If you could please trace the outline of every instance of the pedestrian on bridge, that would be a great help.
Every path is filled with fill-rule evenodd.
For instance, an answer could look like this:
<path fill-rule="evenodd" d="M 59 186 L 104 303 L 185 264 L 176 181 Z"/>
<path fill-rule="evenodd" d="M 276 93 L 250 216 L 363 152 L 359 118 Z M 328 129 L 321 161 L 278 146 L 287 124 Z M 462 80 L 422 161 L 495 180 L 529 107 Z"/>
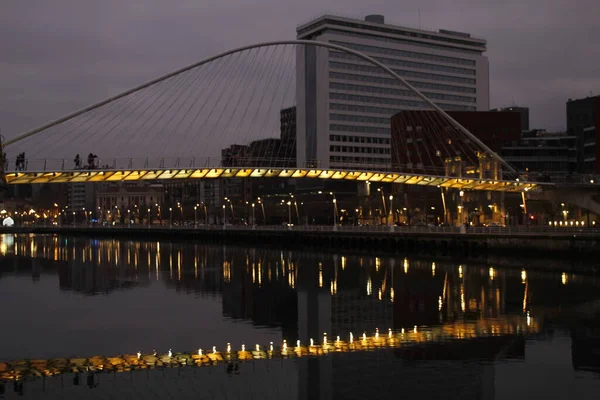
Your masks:
<path fill-rule="evenodd" d="M 78 169 L 79 169 L 81 165 L 81 161 L 80 156 L 81 155 L 77 154 L 74 160 L 75 168 Z"/>

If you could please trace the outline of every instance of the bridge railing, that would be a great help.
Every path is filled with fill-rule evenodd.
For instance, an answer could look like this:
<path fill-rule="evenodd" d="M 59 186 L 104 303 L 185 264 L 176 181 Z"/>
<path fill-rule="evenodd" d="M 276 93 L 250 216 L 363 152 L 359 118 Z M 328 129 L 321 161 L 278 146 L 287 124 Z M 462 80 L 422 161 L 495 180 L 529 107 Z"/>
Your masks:
<path fill-rule="evenodd" d="M 30 159 L 26 158 L 20 161 L 14 158 L 5 160 L 5 168 L 7 172 L 27 171 L 34 172 L 52 171 L 50 172 L 85 170 L 143 170 L 221 168 L 294 168 L 332 169 L 348 171 L 400 172 L 409 174 L 416 173 L 437 176 L 445 176 L 445 169 L 433 167 L 421 168 L 417 171 L 408 166 L 391 166 L 391 164 L 342 163 L 338 162 L 327 164 L 315 160 L 298 163 L 294 159 L 245 157 L 221 159 L 221 157 L 192 157 L 128 158 L 108 158 L 96 157 L 92 159 L 81 156 L 79 160 L 62 158 L 52 159 Z"/>

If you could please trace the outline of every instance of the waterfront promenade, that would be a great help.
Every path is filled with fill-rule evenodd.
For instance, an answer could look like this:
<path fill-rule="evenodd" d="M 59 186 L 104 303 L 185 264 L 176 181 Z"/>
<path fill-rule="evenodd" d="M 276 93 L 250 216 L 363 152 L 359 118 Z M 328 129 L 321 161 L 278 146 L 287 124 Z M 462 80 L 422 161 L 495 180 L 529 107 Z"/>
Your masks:
<path fill-rule="evenodd" d="M 210 242 L 237 243 L 259 245 L 271 245 L 283 247 L 307 247 L 323 249 L 347 249 L 373 251 L 420 253 L 439 252 L 445 254 L 470 255 L 503 254 L 507 252 L 512 255 L 535 256 L 542 254 L 560 254 L 570 256 L 592 256 L 600 251 L 600 230 L 580 227 L 471 227 L 467 229 L 456 227 L 402 226 L 324 226 L 312 225 L 290 226 L 205 225 L 177 226 L 131 224 L 112 226 L 88 225 L 45 226 L 41 225 L 1 227 L 0 233 L 47 234 L 61 234 L 144 239 L 190 239 Z"/>

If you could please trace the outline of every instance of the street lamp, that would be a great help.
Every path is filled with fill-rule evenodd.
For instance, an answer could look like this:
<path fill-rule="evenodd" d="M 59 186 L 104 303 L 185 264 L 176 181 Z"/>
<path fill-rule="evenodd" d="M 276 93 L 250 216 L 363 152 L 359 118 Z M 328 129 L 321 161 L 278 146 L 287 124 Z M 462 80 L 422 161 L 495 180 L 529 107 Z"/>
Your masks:
<path fill-rule="evenodd" d="M 223 212 L 223 229 L 225 229 L 225 211 L 226 207 L 224 203 L 222 206 Z"/>
<path fill-rule="evenodd" d="M 258 201 L 258 202 L 261 206 L 261 208 L 263 216 L 264 225 L 267 225 L 266 215 L 265 211 L 264 204 L 260 198 L 259 196 Z"/>
<path fill-rule="evenodd" d="M 169 226 L 172 227 L 172 207 L 169 207 Z"/>
<path fill-rule="evenodd" d="M 255 226 L 255 203 L 253 203 L 251 204 L 252 210 L 252 227 L 254 230 Z"/>
<path fill-rule="evenodd" d="M 389 198 L 390 203 L 389 208 L 389 212 L 391 219 L 389 223 L 389 226 L 392 227 L 393 225 L 393 197 L 394 199 L 393 195 L 390 195 Z"/>
<path fill-rule="evenodd" d="M 337 215 L 336 211 L 337 205 L 336 206 L 337 201 L 335 197 L 334 197 L 332 201 L 333 203 L 333 231 L 337 231 L 337 226 L 336 215 Z"/>
<path fill-rule="evenodd" d="M 130 209 L 128 209 L 127 211 L 128 215 L 127 213 L 128 217 L 128 225 L 129 227 L 131 223 L 130 214 Z"/>
<path fill-rule="evenodd" d="M 148 208 L 147 211 L 147 218 L 148 226 L 150 226 L 151 214 L 151 208 Z"/>
<path fill-rule="evenodd" d="M 383 215 L 387 216 L 387 212 L 386 208 L 384 192 L 383 188 L 379 187 L 381 188 L 377 188 L 377 191 L 380 192 L 381 196 L 382 203 L 383 207 Z"/>
<path fill-rule="evenodd" d="M 291 201 L 289 201 L 287 202 L 288 208 L 288 228 L 291 228 Z"/>
<path fill-rule="evenodd" d="M 198 228 L 197 227 L 197 206 L 198 205 L 194 206 L 194 227 Z"/>

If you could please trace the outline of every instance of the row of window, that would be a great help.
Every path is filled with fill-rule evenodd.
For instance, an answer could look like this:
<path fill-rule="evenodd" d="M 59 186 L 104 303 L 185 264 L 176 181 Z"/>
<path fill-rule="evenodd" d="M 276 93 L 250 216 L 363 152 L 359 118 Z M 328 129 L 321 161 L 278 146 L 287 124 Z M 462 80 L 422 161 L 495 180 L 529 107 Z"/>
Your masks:
<path fill-rule="evenodd" d="M 475 85 L 476 81 L 473 79 L 449 76 L 411 71 L 394 69 L 392 70 L 401 76 L 420 79 L 425 79 L 439 81 L 444 81 Z M 352 64 L 330 61 L 329 64 L 329 68 L 365 72 L 375 74 L 384 74 L 385 72 L 381 68 L 373 66 Z"/>
<path fill-rule="evenodd" d="M 331 142 L 347 142 L 377 144 L 385 144 L 389 145 L 391 142 L 389 138 L 379 138 L 373 137 L 357 136 L 335 135 L 330 135 L 329 138 Z"/>
<path fill-rule="evenodd" d="M 378 41 L 394 43 L 410 44 L 408 45 L 423 47 L 439 49 L 447 51 L 459 52 L 480 55 L 485 49 L 485 45 L 480 45 L 483 50 L 472 50 L 453 47 L 422 42 L 418 42 L 413 40 L 407 40 L 380 36 L 375 34 L 350 32 L 340 30 L 330 29 L 329 32 L 340 34 L 340 35 L 357 37 L 363 39 L 367 37 Z M 470 44 L 470 46 L 479 46 L 479 44 Z M 433 40 L 439 40 L 437 38 Z"/>
<path fill-rule="evenodd" d="M 390 132 L 390 128 L 366 126 L 343 125 L 339 124 L 330 124 L 329 128 L 331 132 L 332 131 L 353 132 L 373 133 L 380 134 L 385 134 L 389 135 L 391 131 Z"/>
<path fill-rule="evenodd" d="M 375 114 L 379 114 L 386 115 L 390 117 L 400 111 L 400 110 L 381 107 L 360 106 L 354 105 L 343 104 L 335 103 L 330 103 L 330 110 L 340 111 L 359 112 Z"/>
<path fill-rule="evenodd" d="M 432 64 L 409 61 L 373 56 L 372 58 L 387 66 L 395 66 L 408 68 L 423 69 L 467 75 L 473 76 L 476 75 L 476 71 L 472 69 L 468 69 Z M 356 62 L 361 61 L 365 62 L 367 61 L 355 55 L 332 50 L 330 50 L 328 55 L 332 58 Z"/>
<path fill-rule="evenodd" d="M 366 147 L 346 146 L 342 146 L 330 145 L 330 151 L 333 152 L 357 153 L 378 154 L 390 154 L 390 148 Z"/>
<path fill-rule="evenodd" d="M 449 63 L 453 64 L 475 66 L 476 62 L 473 60 L 429 54 L 424 53 L 378 47 L 338 41 L 329 41 L 331 43 L 355 50 L 365 52 L 388 55 L 398 57 L 406 57 L 432 61 Z"/>
<path fill-rule="evenodd" d="M 395 79 L 384 77 L 379 77 L 335 72 L 331 71 L 329 74 L 329 79 L 335 79 L 356 81 L 398 86 L 402 84 Z M 422 82 L 418 82 L 407 80 L 408 83 L 419 89 L 441 90 L 445 91 L 467 93 L 476 93 L 476 89 L 471 87 L 456 86 Z"/>
<path fill-rule="evenodd" d="M 363 157 L 352 156 L 330 156 L 330 162 L 349 163 L 373 164 L 388 164 L 391 160 L 388 158 Z"/>
<path fill-rule="evenodd" d="M 375 124 L 390 125 L 390 118 L 371 117 L 367 116 L 357 115 L 333 114 L 329 115 L 330 120 L 337 121 L 342 121 L 362 123 Z"/>
<path fill-rule="evenodd" d="M 330 93 L 329 96 L 330 100 L 355 101 L 355 102 L 384 104 L 418 108 L 431 108 L 423 102 L 393 98 L 387 98 L 337 93 Z M 361 106 L 353 106 L 357 108 L 351 109 L 353 108 L 349 104 L 347 111 L 366 112 L 382 113 L 383 114 L 392 115 L 401 110 L 396 110 L 376 107 L 371 111 L 361 111 L 357 109 Z M 443 110 L 454 110 L 475 111 L 477 107 L 471 106 L 465 106 L 453 104 L 438 104 Z"/>
<path fill-rule="evenodd" d="M 416 97 L 416 95 L 413 91 L 396 89 L 391 88 L 370 86 L 349 84 L 343 83 L 330 82 L 329 87 L 332 89 L 358 91 L 388 95 L 399 96 L 405 96 Z M 453 101 L 457 101 L 475 103 L 476 99 L 473 97 L 469 97 L 434 93 L 428 92 L 423 92 L 424 95 L 430 99 Z"/>

